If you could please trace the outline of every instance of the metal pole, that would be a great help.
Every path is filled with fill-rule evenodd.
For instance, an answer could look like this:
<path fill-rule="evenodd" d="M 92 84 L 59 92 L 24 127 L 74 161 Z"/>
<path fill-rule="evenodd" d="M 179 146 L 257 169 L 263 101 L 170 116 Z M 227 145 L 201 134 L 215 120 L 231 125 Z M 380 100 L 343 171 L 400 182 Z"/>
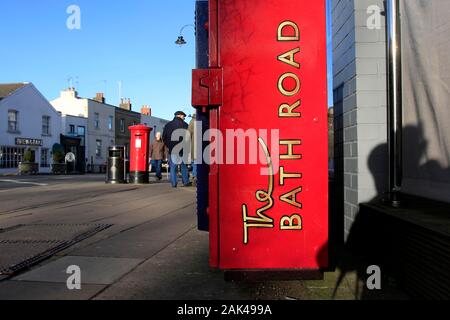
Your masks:
<path fill-rule="evenodd" d="M 387 0 L 386 20 L 387 40 L 387 97 L 388 133 L 389 175 L 390 201 L 393 206 L 400 206 L 400 194 L 402 183 L 402 129 L 403 125 L 402 116 L 402 84 L 401 51 L 401 30 L 400 7 L 400 0 Z"/>
<path fill-rule="evenodd" d="M 126 184 L 128 183 L 127 168 L 127 167 L 129 160 L 129 158 L 127 162 L 127 155 L 128 149 L 125 143 L 123 151 L 124 149 L 124 179 Z"/>
<path fill-rule="evenodd" d="M 185 28 L 186 29 L 188 27 L 193 27 L 195 30 L 195 25 L 193 24 L 186 24 L 188 25 L 184 25 L 180 30 L 180 36 L 183 36 L 183 32 Z"/>

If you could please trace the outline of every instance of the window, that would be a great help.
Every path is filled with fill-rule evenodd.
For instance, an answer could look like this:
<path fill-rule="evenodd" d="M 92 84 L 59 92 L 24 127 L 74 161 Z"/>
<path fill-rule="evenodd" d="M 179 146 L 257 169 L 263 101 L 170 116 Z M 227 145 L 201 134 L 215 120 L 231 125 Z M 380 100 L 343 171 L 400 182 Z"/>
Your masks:
<path fill-rule="evenodd" d="M 0 146 L 0 169 L 5 169 L 18 168 L 19 162 L 22 162 L 24 156 L 25 148 L 10 147 L 6 146 L 2 146 L 1 148 Z"/>
<path fill-rule="evenodd" d="M 41 160 L 40 167 L 45 168 L 46 168 L 50 167 L 49 162 L 49 149 L 43 149 L 45 148 L 41 149 Z"/>
<path fill-rule="evenodd" d="M 95 129 L 99 129 L 100 127 L 100 117 L 99 113 L 95 113 L 94 116 L 94 125 Z"/>
<path fill-rule="evenodd" d="M 109 119 L 108 127 L 111 132 L 113 129 L 113 120 L 114 122 L 113 116 L 110 116 Z"/>
<path fill-rule="evenodd" d="M 77 135 L 81 137 L 84 137 L 85 135 L 86 130 L 84 126 L 78 126 L 77 131 Z"/>
<path fill-rule="evenodd" d="M 9 110 L 8 113 L 8 131 L 11 132 L 17 132 L 18 130 L 18 112 L 14 110 Z"/>
<path fill-rule="evenodd" d="M 97 157 L 101 157 L 102 155 L 102 141 L 100 140 L 96 140 L 96 155 Z"/>
<path fill-rule="evenodd" d="M 81 137 L 81 141 L 80 145 L 82 146 L 85 146 L 85 140 L 86 128 L 83 126 L 78 126 L 77 131 L 77 135 L 80 139 Z"/>
<path fill-rule="evenodd" d="M 125 119 L 120 119 L 120 132 L 124 133 L 125 131 Z"/>
<path fill-rule="evenodd" d="M 50 117 L 48 116 L 43 116 L 42 119 L 42 134 L 45 135 L 49 135 L 51 134 L 50 129 Z"/>
<path fill-rule="evenodd" d="M 75 125 L 70 125 L 69 128 L 69 134 L 74 135 L 75 133 Z"/>

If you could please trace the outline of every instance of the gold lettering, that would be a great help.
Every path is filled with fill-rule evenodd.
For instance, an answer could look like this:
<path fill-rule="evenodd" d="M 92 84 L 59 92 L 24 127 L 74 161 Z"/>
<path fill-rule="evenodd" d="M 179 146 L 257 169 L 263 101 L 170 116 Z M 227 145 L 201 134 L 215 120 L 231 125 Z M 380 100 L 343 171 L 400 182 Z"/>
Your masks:
<path fill-rule="evenodd" d="M 295 160 L 302 159 L 302 155 L 300 154 L 294 154 L 294 146 L 298 146 L 302 144 L 302 141 L 300 140 L 281 140 L 280 142 L 280 146 L 286 145 L 287 146 L 288 146 L 287 150 L 287 154 L 280 154 L 280 159 L 283 160 Z"/>
<path fill-rule="evenodd" d="M 287 173 L 286 174 L 285 169 L 282 165 L 282 167 L 280 167 L 280 185 L 283 186 L 285 185 L 285 180 L 288 179 L 298 179 L 302 178 L 302 174 L 300 173 Z"/>
<path fill-rule="evenodd" d="M 300 48 L 296 48 L 292 50 L 291 50 L 286 53 L 282 54 L 283 55 L 278 56 L 278 60 L 289 65 L 298 69 L 300 69 L 300 65 L 299 63 L 295 61 L 295 55 L 300 52 Z"/>
<path fill-rule="evenodd" d="M 278 88 L 281 93 L 285 96 L 290 97 L 296 95 L 300 90 L 300 88 L 301 86 L 299 77 L 296 74 L 292 73 L 284 73 L 280 78 L 278 82 Z M 284 87 L 284 82 L 287 78 L 291 78 L 296 82 L 296 86 L 294 90 L 290 91 L 286 90 Z"/>
<path fill-rule="evenodd" d="M 298 202 L 297 201 L 297 194 L 301 193 L 302 191 L 302 187 L 300 187 L 296 189 L 281 196 L 280 199 L 282 201 L 300 209 L 302 209 L 302 204 Z"/>
<path fill-rule="evenodd" d="M 302 220 L 301 216 L 296 214 L 297 215 L 288 216 L 284 216 L 281 220 L 280 225 L 280 229 L 283 230 L 302 230 L 303 228 L 302 224 Z M 297 222 L 296 224 L 294 223 Z"/>
<path fill-rule="evenodd" d="M 290 117 L 295 118 L 293 117 L 299 118 L 301 117 L 301 113 L 299 112 L 294 112 L 296 108 L 298 108 L 301 104 L 301 99 L 294 104 L 292 105 L 286 104 L 282 104 L 279 109 L 279 117 L 284 118 L 288 118 Z"/>
<path fill-rule="evenodd" d="M 300 40 L 300 36 L 299 27 L 294 22 L 290 21 L 285 21 L 279 25 L 278 30 L 278 41 L 298 41 Z M 283 35 L 283 31 L 288 27 L 292 27 L 294 31 L 294 36 L 287 36 Z"/>
<path fill-rule="evenodd" d="M 274 206 L 273 191 L 274 193 L 274 171 L 272 159 L 266 143 L 261 137 L 258 140 L 263 150 L 266 157 L 269 169 L 269 173 L 268 190 L 258 190 L 256 193 L 256 199 L 262 203 L 266 203 L 265 205 L 256 211 L 257 217 L 249 217 L 247 205 L 243 204 L 242 208 L 244 232 L 244 244 L 249 244 L 249 238 L 248 234 L 250 228 L 274 228 L 274 220 L 268 216 L 264 215 L 264 212 L 270 209 Z"/>
<path fill-rule="evenodd" d="M 243 209 L 244 231 L 244 244 L 248 244 L 249 240 L 249 236 L 248 236 L 250 227 L 251 228 L 274 228 L 274 220 L 264 215 L 259 211 L 257 211 L 258 218 L 256 217 L 248 217 L 248 210 L 246 205 L 243 205 Z"/>

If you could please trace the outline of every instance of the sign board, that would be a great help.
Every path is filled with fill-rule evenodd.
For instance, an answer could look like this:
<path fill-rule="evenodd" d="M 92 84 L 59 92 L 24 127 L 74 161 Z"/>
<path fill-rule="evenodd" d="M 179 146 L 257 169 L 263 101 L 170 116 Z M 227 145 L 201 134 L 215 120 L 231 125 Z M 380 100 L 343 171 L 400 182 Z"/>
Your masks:
<path fill-rule="evenodd" d="M 30 146 L 41 147 L 43 144 L 43 140 L 39 139 L 20 138 L 16 138 L 15 140 L 15 144 L 19 146 Z"/>
<path fill-rule="evenodd" d="M 142 140 L 139 138 L 138 137 L 135 141 L 135 145 L 136 149 L 141 149 L 142 147 Z"/>
<path fill-rule="evenodd" d="M 218 129 L 224 137 L 222 162 L 211 165 L 209 204 L 210 221 L 211 265 L 222 269 L 235 270 L 243 269 L 298 270 L 318 270 L 328 266 L 328 154 L 326 42 L 326 13 L 325 0 L 280 0 L 274 1 L 210 0 L 210 71 L 198 73 L 203 85 L 198 91 L 205 92 L 205 86 L 209 84 L 209 97 L 198 100 L 217 106 L 210 110 L 210 129 Z M 245 161 L 236 161 L 241 150 L 246 150 Z M 263 160 L 256 162 L 250 160 L 256 154 Z M 229 133 L 236 138 L 229 140 Z"/>

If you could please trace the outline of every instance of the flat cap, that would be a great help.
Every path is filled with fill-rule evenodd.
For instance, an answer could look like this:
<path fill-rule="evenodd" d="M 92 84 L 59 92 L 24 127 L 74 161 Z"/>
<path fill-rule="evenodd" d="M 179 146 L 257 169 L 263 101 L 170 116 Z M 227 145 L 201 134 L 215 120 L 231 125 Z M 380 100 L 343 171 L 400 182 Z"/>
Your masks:
<path fill-rule="evenodd" d="M 175 116 L 182 116 L 187 117 L 187 115 L 182 111 L 177 111 L 175 114 Z"/>

